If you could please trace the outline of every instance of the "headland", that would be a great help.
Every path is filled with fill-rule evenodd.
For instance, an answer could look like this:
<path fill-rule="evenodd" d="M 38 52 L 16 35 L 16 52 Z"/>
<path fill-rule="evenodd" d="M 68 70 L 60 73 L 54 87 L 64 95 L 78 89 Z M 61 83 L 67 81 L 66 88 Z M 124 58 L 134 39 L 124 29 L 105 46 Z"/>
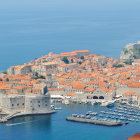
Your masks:
<path fill-rule="evenodd" d="M 26 63 L 24 65 L 12 66 L 5 71 L 0 73 L 0 100 L 1 114 L 4 114 L 8 116 L 19 116 L 17 114 L 21 115 L 32 114 L 46 114 L 51 112 L 50 99 L 54 100 L 58 100 L 63 103 L 68 104 L 71 102 L 79 102 L 90 103 L 94 104 L 99 102 L 103 106 L 109 106 L 116 102 L 124 104 L 130 104 L 139 107 L 140 105 L 140 63 L 139 59 L 134 59 L 130 63 L 119 60 L 120 59 L 111 58 L 101 55 L 97 55 L 92 53 L 88 50 L 79 50 L 77 51 L 67 52 L 59 54 L 55 54 L 51 52 L 46 55 Z"/>

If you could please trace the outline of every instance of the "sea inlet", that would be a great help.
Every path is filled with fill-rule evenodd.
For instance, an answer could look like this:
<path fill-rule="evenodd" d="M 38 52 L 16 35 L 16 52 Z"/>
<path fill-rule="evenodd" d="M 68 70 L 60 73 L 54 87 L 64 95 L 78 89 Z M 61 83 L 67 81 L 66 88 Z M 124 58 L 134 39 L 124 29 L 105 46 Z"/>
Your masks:
<path fill-rule="evenodd" d="M 56 106 L 62 107 L 62 110 L 60 110 L 54 114 L 48 115 L 28 116 L 15 118 L 5 123 L 0 124 L 0 140 L 20 140 L 28 140 L 26 139 L 35 140 L 73 140 L 104 140 L 125 140 L 132 135 L 140 130 L 140 122 L 132 122 L 127 125 L 120 126 L 116 127 L 110 127 L 98 125 L 82 123 L 78 123 L 66 121 L 66 117 L 71 116 L 71 114 L 75 113 L 79 114 L 83 113 L 84 114 L 88 111 L 100 112 L 101 111 L 108 111 L 111 109 L 106 107 L 102 107 L 98 105 L 94 105 L 94 106 L 86 104 L 75 104 L 63 105 L 59 103 L 56 103 Z"/>

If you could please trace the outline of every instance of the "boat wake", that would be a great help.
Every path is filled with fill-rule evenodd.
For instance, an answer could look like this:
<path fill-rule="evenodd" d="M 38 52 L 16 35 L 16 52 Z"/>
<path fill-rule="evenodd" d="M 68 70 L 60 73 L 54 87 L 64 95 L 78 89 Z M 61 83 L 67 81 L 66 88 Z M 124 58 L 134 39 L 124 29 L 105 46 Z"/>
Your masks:
<path fill-rule="evenodd" d="M 19 125 L 27 124 L 33 122 L 39 121 L 40 120 L 35 120 L 33 121 L 29 121 L 16 123 L 6 124 L 6 126 L 10 126 Z"/>

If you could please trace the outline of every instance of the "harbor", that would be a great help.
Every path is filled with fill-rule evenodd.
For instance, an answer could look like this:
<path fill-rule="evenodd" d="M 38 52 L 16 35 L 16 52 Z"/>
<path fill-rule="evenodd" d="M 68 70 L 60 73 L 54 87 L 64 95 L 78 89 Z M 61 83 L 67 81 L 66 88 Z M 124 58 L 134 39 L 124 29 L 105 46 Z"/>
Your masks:
<path fill-rule="evenodd" d="M 140 127 L 140 123 L 138 122 L 134 122 L 130 121 L 128 125 L 122 124 L 124 125 L 118 126 L 112 126 L 110 127 L 102 125 L 98 125 L 87 123 L 80 123 L 68 121 L 65 119 L 69 116 L 76 113 L 78 115 L 82 114 L 91 113 L 88 111 L 94 112 L 94 116 L 92 117 L 103 118 L 104 120 L 104 116 L 112 116 L 108 114 L 101 113 L 101 111 L 106 112 L 112 112 L 116 110 L 116 108 L 123 108 L 120 106 L 115 104 L 114 107 L 107 107 L 101 106 L 98 104 L 94 105 L 81 103 L 82 104 L 76 103 L 71 103 L 68 105 L 63 104 L 59 102 L 54 103 L 54 109 L 62 108 L 59 110 L 57 110 L 57 112 L 51 115 L 48 114 L 44 115 L 34 115 L 28 116 L 16 117 L 7 121 L 7 122 L 1 124 L 1 129 L 4 131 L 8 130 L 9 134 L 11 137 L 11 139 L 14 139 L 14 136 L 12 135 L 15 131 L 16 130 L 22 134 L 20 134 L 23 138 L 23 140 L 28 138 L 37 140 L 42 135 L 38 135 L 43 132 L 46 136 L 46 139 L 53 135 L 53 139 L 61 139 L 62 136 L 64 138 L 62 139 L 67 139 L 69 140 L 75 137 L 83 140 L 84 139 L 90 140 L 91 136 L 94 135 L 94 138 L 98 140 L 99 139 L 105 140 L 104 137 L 106 137 L 106 139 L 123 140 L 131 136 L 136 132 L 138 132 Z M 30 137 L 29 135 L 25 135 L 21 132 L 26 132 L 30 133 Z M 112 120 L 112 118 L 107 118 L 107 120 Z M 32 134 L 32 131 L 37 132 L 37 133 Z M 85 136 L 81 135 L 82 132 Z M 103 117 L 99 116 L 103 114 Z M 39 126 L 42 129 L 38 129 Z M 46 133 L 47 132 L 52 132 L 50 133 Z M 126 132 L 130 131 L 130 133 Z M 100 135 L 101 133 L 102 131 L 102 135 Z M 122 135 L 118 134 L 122 133 Z M 130 108 L 132 107 L 127 106 Z M 1 138 L 3 135 L 2 133 Z M 63 134 L 60 133 L 63 132 Z M 69 136 L 68 138 L 66 137 Z"/>
<path fill-rule="evenodd" d="M 67 117 L 66 120 L 71 121 L 85 123 L 89 123 L 99 125 L 110 126 L 114 126 L 127 125 L 131 123 L 139 123 L 140 121 L 140 108 L 135 106 L 129 105 L 125 105 L 115 104 L 115 106 L 113 107 L 105 107 L 109 109 L 105 110 L 101 110 L 103 108 L 102 106 L 98 105 L 92 105 L 93 108 L 97 108 L 95 107 L 98 106 L 100 108 L 100 111 L 95 112 L 93 111 L 88 111 L 84 113 L 78 113 L 72 114 L 72 115 Z"/>

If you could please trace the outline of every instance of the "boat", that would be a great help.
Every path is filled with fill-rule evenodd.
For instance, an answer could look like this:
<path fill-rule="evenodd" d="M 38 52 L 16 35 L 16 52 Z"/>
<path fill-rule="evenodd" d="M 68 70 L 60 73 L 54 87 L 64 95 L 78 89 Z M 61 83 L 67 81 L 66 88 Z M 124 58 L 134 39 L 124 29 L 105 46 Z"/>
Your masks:
<path fill-rule="evenodd" d="M 64 100 L 64 104 L 68 105 L 69 104 L 69 100 L 65 99 L 67 100 Z"/>
<path fill-rule="evenodd" d="M 125 118 L 124 117 L 120 117 L 120 120 L 125 120 Z"/>
<path fill-rule="evenodd" d="M 100 111 L 100 112 L 105 114 L 107 112 L 104 111 Z"/>
<path fill-rule="evenodd" d="M 105 101 L 101 103 L 101 106 L 105 106 L 110 107 L 114 106 L 114 102 L 112 101 L 106 102 L 108 101 Z"/>
<path fill-rule="evenodd" d="M 63 108 L 59 107 L 55 107 L 54 110 L 61 110 Z"/>
<path fill-rule="evenodd" d="M 136 118 L 136 122 L 139 122 L 138 118 L 137 120 Z"/>
<path fill-rule="evenodd" d="M 86 118 L 86 115 L 81 115 L 81 118 Z"/>
<path fill-rule="evenodd" d="M 114 106 L 114 102 L 112 101 L 110 102 L 108 102 L 107 107 L 113 107 Z"/>
<path fill-rule="evenodd" d="M 128 120 L 126 123 L 125 121 L 125 125 L 129 124 Z"/>
<path fill-rule="evenodd" d="M 113 119 L 117 118 L 115 116 L 111 116 L 112 120 Z"/>
<path fill-rule="evenodd" d="M 101 106 L 107 106 L 108 104 L 108 102 L 104 101 L 101 103 Z"/>
<path fill-rule="evenodd" d="M 54 105 L 51 105 L 51 109 L 54 109 Z"/>
<path fill-rule="evenodd" d="M 72 117 L 77 117 L 77 114 L 72 114 Z"/>
<path fill-rule="evenodd" d="M 124 101 L 123 101 L 119 104 L 124 105 L 128 104 Z"/>
<path fill-rule="evenodd" d="M 93 120 L 97 120 L 97 118 L 95 117 L 90 118 Z"/>
<path fill-rule="evenodd" d="M 95 116 L 99 114 L 97 112 L 93 112 L 91 113 L 90 114 L 90 115 L 94 115 Z"/>
<path fill-rule="evenodd" d="M 100 113 L 99 117 L 103 117 L 102 113 L 101 115 Z"/>
<path fill-rule="evenodd" d="M 91 119 L 91 116 L 89 114 L 87 117 L 86 115 L 86 119 Z"/>
<path fill-rule="evenodd" d="M 88 115 L 92 115 L 92 111 L 89 111 L 85 114 Z"/>

